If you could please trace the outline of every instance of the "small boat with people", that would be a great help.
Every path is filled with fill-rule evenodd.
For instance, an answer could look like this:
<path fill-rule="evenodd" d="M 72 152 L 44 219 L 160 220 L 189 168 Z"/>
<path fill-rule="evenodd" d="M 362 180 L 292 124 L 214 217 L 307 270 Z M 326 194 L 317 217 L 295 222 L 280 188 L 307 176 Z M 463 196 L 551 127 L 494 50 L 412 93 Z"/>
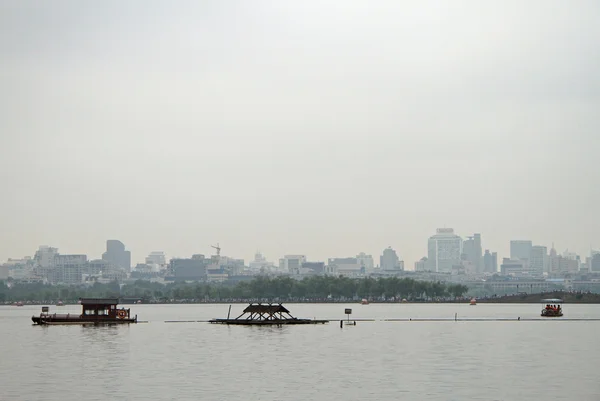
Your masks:
<path fill-rule="evenodd" d="M 130 309 L 118 308 L 118 298 L 85 298 L 78 301 L 82 306 L 82 314 L 70 314 L 72 313 L 62 314 L 50 313 L 48 306 L 44 306 L 40 315 L 32 317 L 33 323 L 39 325 L 53 325 L 76 324 L 116 324 L 137 323 L 137 315 L 132 317 L 130 313 Z"/>
<path fill-rule="evenodd" d="M 564 302 L 560 299 L 544 299 L 541 304 L 545 305 L 541 312 L 541 317 L 563 317 L 563 310 L 561 304 Z"/>

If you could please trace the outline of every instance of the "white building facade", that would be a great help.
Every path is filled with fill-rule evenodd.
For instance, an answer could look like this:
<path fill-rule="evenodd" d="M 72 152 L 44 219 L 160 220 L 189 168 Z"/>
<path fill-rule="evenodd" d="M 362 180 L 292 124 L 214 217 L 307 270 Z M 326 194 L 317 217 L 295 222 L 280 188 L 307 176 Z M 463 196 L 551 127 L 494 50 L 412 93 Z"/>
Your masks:
<path fill-rule="evenodd" d="M 428 271 L 437 272 L 452 273 L 452 267 L 456 265 L 462 265 L 461 261 L 462 245 L 462 238 L 454 233 L 453 228 L 438 228 L 435 235 L 429 238 L 428 243 Z"/>

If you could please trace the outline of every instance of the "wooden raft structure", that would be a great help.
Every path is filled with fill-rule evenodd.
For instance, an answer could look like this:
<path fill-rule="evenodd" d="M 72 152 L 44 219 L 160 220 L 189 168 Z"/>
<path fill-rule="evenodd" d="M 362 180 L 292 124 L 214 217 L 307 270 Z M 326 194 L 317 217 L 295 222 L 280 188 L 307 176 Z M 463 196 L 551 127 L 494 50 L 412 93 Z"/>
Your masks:
<path fill-rule="evenodd" d="M 216 324 L 241 325 L 287 325 L 310 324 L 323 324 L 328 323 L 328 320 L 322 320 L 300 319 L 293 316 L 290 313 L 282 304 L 272 304 L 250 303 L 243 311 L 241 315 L 234 319 L 213 319 L 208 322 Z"/>

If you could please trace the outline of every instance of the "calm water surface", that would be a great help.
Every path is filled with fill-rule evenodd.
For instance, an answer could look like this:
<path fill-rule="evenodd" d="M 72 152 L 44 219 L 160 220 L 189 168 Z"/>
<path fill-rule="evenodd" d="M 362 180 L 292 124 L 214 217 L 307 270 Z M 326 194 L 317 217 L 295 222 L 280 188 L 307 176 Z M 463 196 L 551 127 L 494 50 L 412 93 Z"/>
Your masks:
<path fill-rule="evenodd" d="M 191 400 L 463 400 L 600 400 L 600 348 L 599 344 L 600 322 L 586 322 L 551 320 L 536 322 L 358 322 L 357 326 L 340 328 L 335 321 L 327 325 L 284 327 L 232 327 L 199 323 L 165 323 L 166 320 L 204 320 L 227 315 L 228 305 L 131 305 L 132 311 L 148 323 L 126 326 L 60 326 L 44 327 L 32 326 L 30 317 L 41 310 L 40 306 L 0 307 L 0 401 Z M 290 311 L 297 317 L 340 319 L 346 306 L 353 309 L 352 317 L 377 319 L 429 317 L 509 317 L 533 318 L 538 316 L 541 305 L 501 305 L 401 304 L 343 305 L 287 304 Z M 565 313 L 568 318 L 600 318 L 600 305 L 565 305 Z M 51 311 L 78 313 L 78 306 L 51 307 Z M 239 315 L 245 305 L 232 305 L 232 316 Z"/>

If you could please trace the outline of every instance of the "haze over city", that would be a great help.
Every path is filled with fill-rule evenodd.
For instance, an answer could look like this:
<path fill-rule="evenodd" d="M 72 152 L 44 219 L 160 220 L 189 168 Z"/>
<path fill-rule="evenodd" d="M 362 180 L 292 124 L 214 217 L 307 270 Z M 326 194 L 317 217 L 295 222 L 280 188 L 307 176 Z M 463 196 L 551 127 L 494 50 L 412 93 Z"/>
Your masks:
<path fill-rule="evenodd" d="M 469 1 L 380 2 L 328 1 L 309 3 L 273 2 L 105 2 L 101 3 L 20 1 L 0 3 L 0 182 L 1 260 L 32 254 L 41 243 L 57 247 L 64 253 L 102 254 L 107 238 L 122 239 L 136 262 L 157 249 L 176 257 L 211 252 L 210 245 L 219 242 L 225 254 L 250 260 L 257 248 L 272 261 L 286 254 L 305 254 L 311 260 L 351 256 L 363 251 L 378 256 L 385 247 L 393 246 L 409 268 L 427 252 L 427 239 L 439 227 L 453 227 L 460 236 L 482 233 L 483 247 L 507 256 L 510 239 L 526 239 L 587 255 L 591 247 L 600 248 L 597 226 L 600 216 L 600 172 L 596 162 L 600 149 L 600 3 L 591 1 L 505 1 L 492 4 Z"/>

